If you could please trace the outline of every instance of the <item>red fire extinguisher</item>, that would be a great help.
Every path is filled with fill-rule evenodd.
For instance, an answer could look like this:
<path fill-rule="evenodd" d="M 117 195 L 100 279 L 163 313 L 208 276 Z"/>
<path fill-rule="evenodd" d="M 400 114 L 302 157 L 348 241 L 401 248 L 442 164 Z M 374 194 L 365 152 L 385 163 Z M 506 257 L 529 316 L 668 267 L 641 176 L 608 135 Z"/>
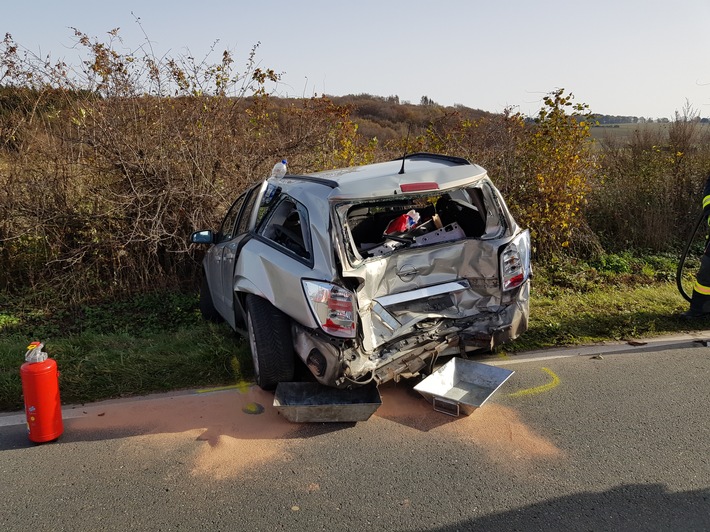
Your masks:
<path fill-rule="evenodd" d="M 63 425 L 58 380 L 57 363 L 48 357 L 47 353 L 42 351 L 43 343 L 39 342 L 33 342 L 29 345 L 25 358 L 26 362 L 20 368 L 29 439 L 36 443 L 41 443 L 55 440 L 60 437 L 63 432 Z"/>

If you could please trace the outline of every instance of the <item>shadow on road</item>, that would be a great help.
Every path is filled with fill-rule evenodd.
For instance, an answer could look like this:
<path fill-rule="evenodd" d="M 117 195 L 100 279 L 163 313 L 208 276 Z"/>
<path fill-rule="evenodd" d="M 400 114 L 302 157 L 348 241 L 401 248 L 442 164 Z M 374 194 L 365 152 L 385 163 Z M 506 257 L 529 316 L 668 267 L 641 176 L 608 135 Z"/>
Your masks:
<path fill-rule="evenodd" d="M 537 530 L 554 531 L 595 530 L 659 530 L 673 531 L 710 530 L 710 489 L 679 492 L 671 492 L 661 484 L 630 484 L 616 487 L 607 491 L 596 493 L 586 492 L 558 498 L 505 512 L 463 522 L 435 530 L 442 532 L 466 530 L 533 531 Z"/>

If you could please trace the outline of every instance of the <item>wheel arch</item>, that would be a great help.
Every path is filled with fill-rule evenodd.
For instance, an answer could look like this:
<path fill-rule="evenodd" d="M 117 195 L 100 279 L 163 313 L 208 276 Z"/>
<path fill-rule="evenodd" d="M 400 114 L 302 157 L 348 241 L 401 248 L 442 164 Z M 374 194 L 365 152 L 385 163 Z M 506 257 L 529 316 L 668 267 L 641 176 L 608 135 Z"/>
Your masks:
<path fill-rule="evenodd" d="M 249 295 L 253 295 L 266 300 L 270 303 L 275 306 L 275 301 L 273 295 L 273 291 L 269 289 L 265 291 L 260 289 L 253 283 L 247 279 L 242 277 L 235 281 L 233 292 L 233 308 L 235 316 L 235 323 L 237 328 L 242 327 L 246 330 L 246 315 L 247 309 L 246 300 Z"/>

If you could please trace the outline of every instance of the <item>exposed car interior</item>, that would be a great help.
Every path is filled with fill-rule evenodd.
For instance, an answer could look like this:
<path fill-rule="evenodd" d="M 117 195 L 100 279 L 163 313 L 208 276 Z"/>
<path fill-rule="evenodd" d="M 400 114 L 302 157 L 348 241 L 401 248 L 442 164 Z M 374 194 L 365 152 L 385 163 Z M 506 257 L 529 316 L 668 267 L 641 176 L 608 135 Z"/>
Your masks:
<path fill-rule="evenodd" d="M 479 238 L 485 234 L 487 217 L 481 189 L 469 189 L 470 202 L 460 197 L 454 198 L 448 193 L 437 196 L 427 196 L 411 197 L 385 202 L 376 202 L 355 205 L 347 212 L 347 225 L 350 230 L 355 247 L 362 258 L 383 255 L 402 247 L 412 247 L 464 238 Z M 417 217 L 416 221 L 404 222 L 404 230 L 400 230 L 403 224 L 397 224 L 398 220 L 413 212 Z M 395 226 L 395 230 L 388 229 Z"/>

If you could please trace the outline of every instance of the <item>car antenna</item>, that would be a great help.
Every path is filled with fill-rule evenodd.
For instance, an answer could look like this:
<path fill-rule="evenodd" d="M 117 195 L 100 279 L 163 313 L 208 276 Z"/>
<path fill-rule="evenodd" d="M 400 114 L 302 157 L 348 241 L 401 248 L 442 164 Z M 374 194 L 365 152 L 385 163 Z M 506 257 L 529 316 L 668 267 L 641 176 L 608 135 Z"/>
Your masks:
<path fill-rule="evenodd" d="M 407 152 L 406 154 L 406 150 L 402 158 L 402 165 L 400 171 L 399 170 L 398 174 L 403 174 L 405 173 L 404 169 L 404 165 L 406 158 Z"/>
<path fill-rule="evenodd" d="M 406 141 L 405 150 L 402 159 L 402 165 L 400 171 L 397 173 L 401 175 L 405 173 L 404 168 L 405 160 L 406 160 L 408 144 L 410 131 L 411 129 L 411 124 L 409 124 L 408 127 L 408 131 Z"/>

